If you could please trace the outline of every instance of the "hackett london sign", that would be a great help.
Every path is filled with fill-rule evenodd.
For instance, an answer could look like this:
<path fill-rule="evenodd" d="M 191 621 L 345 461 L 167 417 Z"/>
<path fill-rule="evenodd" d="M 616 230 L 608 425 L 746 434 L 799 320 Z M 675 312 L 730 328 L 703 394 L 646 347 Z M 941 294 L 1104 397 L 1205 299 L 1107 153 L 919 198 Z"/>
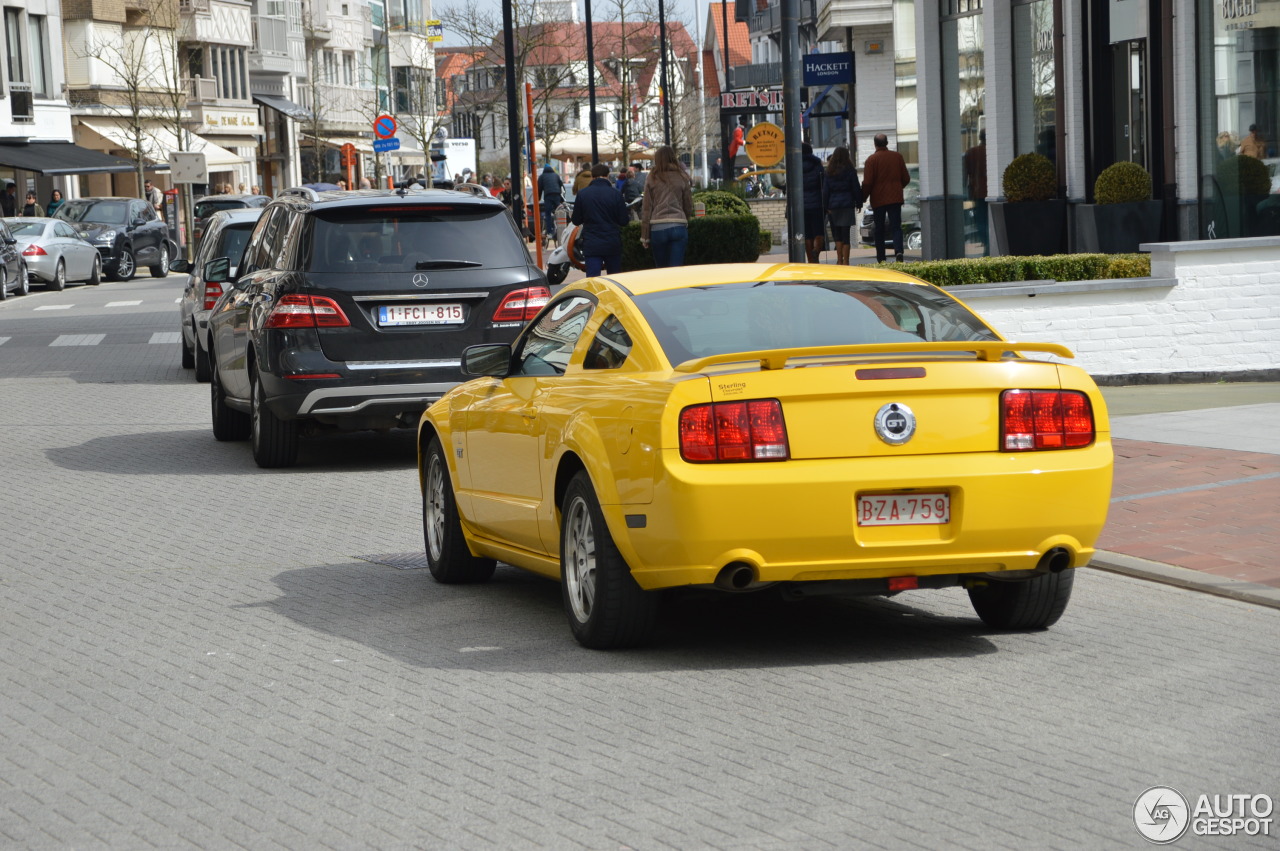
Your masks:
<path fill-rule="evenodd" d="M 803 86 L 814 86 L 853 83 L 853 55 L 847 51 L 840 53 L 825 53 L 803 55 Z"/>
<path fill-rule="evenodd" d="M 778 88 L 759 91 L 748 91 L 726 92 L 721 93 L 721 109 L 738 109 L 755 107 L 781 110 L 783 101 L 782 89 Z"/>

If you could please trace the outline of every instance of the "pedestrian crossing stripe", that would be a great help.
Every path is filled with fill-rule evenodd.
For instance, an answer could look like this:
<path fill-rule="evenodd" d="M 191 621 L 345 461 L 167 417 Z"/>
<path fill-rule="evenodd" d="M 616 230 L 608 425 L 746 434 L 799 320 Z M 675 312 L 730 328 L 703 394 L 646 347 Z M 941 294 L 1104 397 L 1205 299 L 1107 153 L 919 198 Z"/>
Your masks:
<path fill-rule="evenodd" d="M 75 306 L 72 304 L 68 304 L 64 305 L 43 305 L 33 309 L 37 311 L 52 310 L 66 310 Z"/>
<path fill-rule="evenodd" d="M 102 342 L 106 335 L 104 334 L 84 334 L 80 335 L 60 335 L 51 342 L 49 346 L 95 346 Z"/>
<path fill-rule="evenodd" d="M 2 345 L 7 342 L 12 338 L 8 337 L 0 337 L 0 345 Z"/>
<path fill-rule="evenodd" d="M 131 301 L 121 301 L 109 302 L 104 306 L 109 307 L 136 306 L 142 304 L 142 300 L 135 300 Z"/>
<path fill-rule="evenodd" d="M 149 340 L 149 344 L 175 344 L 180 342 L 181 332 L 154 332 Z"/>

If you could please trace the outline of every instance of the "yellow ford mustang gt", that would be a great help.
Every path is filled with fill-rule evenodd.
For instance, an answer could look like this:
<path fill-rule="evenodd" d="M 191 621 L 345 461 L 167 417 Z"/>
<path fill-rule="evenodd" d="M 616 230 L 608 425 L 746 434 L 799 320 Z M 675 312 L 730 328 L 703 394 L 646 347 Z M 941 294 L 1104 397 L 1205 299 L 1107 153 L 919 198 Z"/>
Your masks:
<path fill-rule="evenodd" d="M 561 581 L 566 613 L 576 640 L 592 648 L 635 646 L 654 628 L 659 589 L 696 585 L 740 593 L 777 585 L 790 598 L 832 593 L 890 594 L 909 589 L 964 586 L 981 620 L 1000 628 L 1044 628 L 1058 620 L 1068 602 L 1075 568 L 1088 563 L 1107 516 L 1113 459 L 1104 402 L 1093 380 L 1079 368 L 1035 358 L 1043 353 L 1072 356 L 1058 344 L 1007 342 L 960 302 L 933 286 L 901 273 L 859 267 L 743 264 L 664 269 L 583 280 L 561 290 L 511 344 L 474 345 L 463 354 L 463 372 L 474 377 L 428 408 L 419 425 L 419 462 L 427 559 L 434 578 L 445 583 L 485 582 L 499 560 Z"/>

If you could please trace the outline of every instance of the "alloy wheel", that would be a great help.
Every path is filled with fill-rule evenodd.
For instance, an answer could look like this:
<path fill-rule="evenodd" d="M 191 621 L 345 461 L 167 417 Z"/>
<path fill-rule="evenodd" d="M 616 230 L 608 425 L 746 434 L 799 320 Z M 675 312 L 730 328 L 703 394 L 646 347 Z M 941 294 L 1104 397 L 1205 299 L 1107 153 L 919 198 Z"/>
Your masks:
<path fill-rule="evenodd" d="M 584 499 L 576 496 L 571 503 L 567 511 L 565 559 L 563 567 L 564 579 L 574 617 L 582 624 L 590 618 L 596 593 L 596 551 L 594 530 L 589 507 Z"/>
<path fill-rule="evenodd" d="M 427 472 L 426 489 L 426 534 L 431 558 L 436 561 L 440 561 L 443 551 L 443 542 L 445 531 L 445 512 L 444 499 L 445 478 L 440 457 L 433 455 L 430 459 Z"/>
<path fill-rule="evenodd" d="M 117 276 L 123 279 L 127 279 L 133 276 L 135 270 L 134 259 L 131 252 L 126 248 L 122 253 L 117 266 Z"/>

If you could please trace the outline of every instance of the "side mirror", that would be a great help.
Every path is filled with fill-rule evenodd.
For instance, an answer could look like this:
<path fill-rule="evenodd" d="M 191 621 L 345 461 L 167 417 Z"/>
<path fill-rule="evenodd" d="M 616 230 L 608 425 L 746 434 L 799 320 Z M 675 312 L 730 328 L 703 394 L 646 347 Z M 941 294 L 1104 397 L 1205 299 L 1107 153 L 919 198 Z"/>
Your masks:
<path fill-rule="evenodd" d="M 176 259 L 171 261 L 170 265 L 170 269 L 172 272 L 183 273 L 188 273 L 192 266 L 184 259 Z"/>
<path fill-rule="evenodd" d="M 229 258 L 223 257 L 206 262 L 203 269 L 203 277 L 207 283 L 225 283 L 230 281 L 230 262 Z"/>
<path fill-rule="evenodd" d="M 510 344 L 482 344 L 468 347 L 462 353 L 461 373 L 470 376 L 481 376 L 504 377 L 509 374 L 513 350 Z"/>
<path fill-rule="evenodd" d="M 140 227 L 146 223 L 146 219 L 140 216 L 133 219 L 132 223 L 132 227 Z"/>

